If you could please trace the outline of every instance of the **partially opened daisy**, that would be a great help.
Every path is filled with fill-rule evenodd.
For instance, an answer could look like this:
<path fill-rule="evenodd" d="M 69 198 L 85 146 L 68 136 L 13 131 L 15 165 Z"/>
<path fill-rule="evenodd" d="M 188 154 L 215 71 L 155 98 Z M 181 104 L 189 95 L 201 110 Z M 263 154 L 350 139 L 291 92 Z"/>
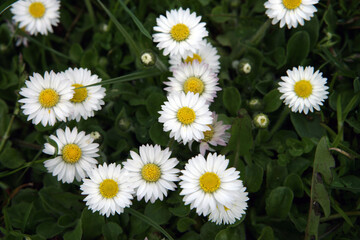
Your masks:
<path fill-rule="evenodd" d="M 57 26 L 59 20 L 60 14 L 59 10 L 60 6 L 60 0 L 19 0 L 12 4 L 11 11 L 14 14 L 13 19 L 15 22 L 19 23 L 19 28 L 23 28 L 32 35 L 36 35 L 39 33 L 45 35 L 49 32 L 53 32 L 53 26 Z"/>
<path fill-rule="evenodd" d="M 26 87 L 21 88 L 19 94 L 25 97 L 18 101 L 25 104 L 21 106 L 25 115 L 29 115 L 27 121 L 32 120 L 33 125 L 41 122 L 43 126 L 51 125 L 52 127 L 56 122 L 56 120 L 62 121 L 66 121 L 66 118 L 71 114 L 71 104 L 69 100 L 73 97 L 74 89 L 66 78 L 63 73 L 55 73 L 52 71 L 49 73 L 46 71 L 43 78 L 39 73 L 34 73 L 33 76 L 29 76 L 30 80 L 25 81 Z"/>
<path fill-rule="evenodd" d="M 304 26 L 304 20 L 309 21 L 314 14 L 317 10 L 315 6 L 313 6 L 319 2 L 318 0 L 269 0 L 264 3 L 265 8 L 267 9 L 265 13 L 269 18 L 273 19 L 271 24 L 277 24 L 280 20 L 280 27 L 282 28 L 286 24 L 289 29 L 293 27 L 296 28 L 299 24 Z"/>
<path fill-rule="evenodd" d="M 222 224 L 232 224 L 236 222 L 236 220 L 240 220 L 245 213 L 245 211 L 248 206 L 247 201 L 250 199 L 247 197 L 248 193 L 244 191 L 247 189 L 244 187 L 239 191 L 241 192 L 236 193 L 234 199 L 233 204 L 226 206 L 219 204 L 214 211 L 211 212 L 209 216 L 209 220 L 219 225 Z"/>
<path fill-rule="evenodd" d="M 194 207 L 199 215 L 203 214 L 205 216 L 212 212 L 216 211 L 217 205 L 231 206 L 234 204 L 236 193 L 242 190 L 243 186 L 242 182 L 239 178 L 239 172 L 234 168 L 226 169 L 229 162 L 224 155 L 213 154 L 209 153 L 206 159 L 200 154 L 190 159 L 185 166 L 185 170 L 181 171 L 182 175 L 180 177 L 181 180 L 179 184 L 182 190 L 179 194 L 184 196 L 183 200 L 187 206 L 189 203 L 192 210 Z"/>
<path fill-rule="evenodd" d="M 164 89 L 170 93 L 175 92 L 184 92 L 186 93 L 191 92 L 195 94 L 197 93 L 201 96 L 205 98 L 208 102 L 212 102 L 216 95 L 217 91 L 222 89 L 216 85 L 218 85 L 218 79 L 217 75 L 213 73 L 207 64 L 203 63 L 199 63 L 197 60 L 192 63 L 183 63 L 178 66 L 173 72 L 173 77 L 169 77 L 169 81 L 163 83 L 169 86 Z"/>
<path fill-rule="evenodd" d="M 86 135 L 84 131 L 78 132 L 76 127 L 71 131 L 67 126 L 65 131 L 57 128 L 56 135 L 50 135 L 50 139 L 56 142 L 57 146 L 57 153 L 55 147 L 49 143 L 45 143 L 43 152 L 50 155 L 58 154 L 55 158 L 44 161 L 44 165 L 53 176 L 57 176 L 58 181 L 62 181 L 64 183 L 72 183 L 75 179 L 79 181 L 87 176 L 89 171 L 97 165 L 98 161 L 94 158 L 99 156 L 98 151 L 99 144 L 93 143 L 93 139 L 91 138 L 90 134 Z"/>
<path fill-rule="evenodd" d="M 192 51 L 186 51 L 182 57 L 180 54 L 175 55 L 171 55 L 169 61 L 170 65 L 170 70 L 173 71 L 182 63 L 191 63 L 196 60 L 200 63 L 204 63 L 208 65 L 210 70 L 215 73 L 218 73 L 220 69 L 220 64 L 219 60 L 220 56 L 219 56 L 217 51 L 207 40 L 203 40 L 201 45 L 194 54 Z"/>
<path fill-rule="evenodd" d="M 158 25 L 154 27 L 154 31 L 159 32 L 154 34 L 153 35 L 153 41 L 158 42 L 157 46 L 160 50 L 164 48 L 163 55 L 175 55 L 179 54 L 183 55 L 188 50 L 195 53 L 196 49 L 198 49 L 202 43 L 201 40 L 209 34 L 205 28 L 205 23 L 200 22 L 201 18 L 200 16 L 197 17 L 195 13 L 190 14 L 190 9 L 183 10 L 181 7 L 177 10 L 171 10 L 170 12 L 166 11 L 166 17 L 162 15 L 156 19 L 157 24 Z"/>
<path fill-rule="evenodd" d="M 178 142 L 182 142 L 185 144 L 192 140 L 199 141 L 204 138 L 203 132 L 211 129 L 206 125 L 211 124 L 212 120 L 211 113 L 209 110 L 209 106 L 206 102 L 206 99 L 200 96 L 191 92 L 186 93 L 182 92 L 180 93 L 173 93 L 168 96 L 167 101 L 161 107 L 163 111 L 159 111 L 160 116 L 159 118 L 159 122 L 164 124 L 163 130 L 166 132 L 170 131 L 170 137 L 174 137 Z"/>
<path fill-rule="evenodd" d="M 149 199 L 152 204 L 158 199 L 162 201 L 167 195 L 168 190 L 174 191 L 177 185 L 173 182 L 179 181 L 178 174 L 181 171 L 175 168 L 179 161 L 175 158 L 170 158 L 171 152 L 168 148 L 162 151 L 159 145 L 142 145 L 139 149 L 140 155 L 131 150 L 130 152 L 131 158 L 124 162 L 124 169 L 128 171 L 130 181 L 135 189 L 138 201 L 144 198 L 147 203 Z"/>
<path fill-rule="evenodd" d="M 124 210 L 124 208 L 129 207 L 132 203 L 131 201 L 133 197 L 133 188 L 131 184 L 128 180 L 127 172 L 120 168 L 121 166 L 114 163 L 107 165 L 105 162 L 103 165 L 99 165 L 91 170 L 89 173 L 89 178 L 83 179 L 83 183 L 80 187 L 83 195 L 87 195 L 84 200 L 86 204 L 93 212 L 98 211 L 101 215 L 105 215 L 108 217 L 116 213 L 121 214 Z"/>
<path fill-rule="evenodd" d="M 92 75 L 90 70 L 81 68 L 70 68 L 65 71 L 66 78 L 70 80 L 71 85 L 75 88 L 73 97 L 70 100 L 73 106 L 72 107 L 73 111 L 69 118 L 71 120 L 75 119 L 79 122 L 81 118 L 86 119 L 94 116 L 94 111 L 98 111 L 102 108 L 101 105 L 105 105 L 103 99 L 105 95 L 105 89 L 100 85 L 83 88 L 81 87 L 101 82 L 101 79 L 95 74 Z"/>
<path fill-rule="evenodd" d="M 282 94 L 280 99 L 284 99 L 284 103 L 289 106 L 293 112 L 304 112 L 306 115 L 310 109 L 312 113 L 314 109 L 320 112 L 320 107 L 328 96 L 327 85 L 326 87 L 327 78 L 322 78 L 322 73 L 317 70 L 314 74 L 314 68 L 309 66 L 304 69 L 301 65 L 297 68 L 293 67 L 293 70 L 287 70 L 287 76 L 283 76 L 280 78 L 284 81 L 279 82 L 280 87 L 278 89 Z"/>
<path fill-rule="evenodd" d="M 222 146 L 226 146 L 230 138 L 230 134 L 226 130 L 230 129 L 232 125 L 224 125 L 222 121 L 217 121 L 218 117 L 218 115 L 214 112 L 212 112 L 213 121 L 212 124 L 208 125 L 210 128 L 210 130 L 204 132 L 204 137 L 205 138 L 201 139 L 200 146 L 200 154 L 204 156 L 205 156 L 206 151 L 216 151 L 210 147 L 210 145 L 215 146 L 219 145 Z M 190 142 L 190 147 L 193 142 Z"/>

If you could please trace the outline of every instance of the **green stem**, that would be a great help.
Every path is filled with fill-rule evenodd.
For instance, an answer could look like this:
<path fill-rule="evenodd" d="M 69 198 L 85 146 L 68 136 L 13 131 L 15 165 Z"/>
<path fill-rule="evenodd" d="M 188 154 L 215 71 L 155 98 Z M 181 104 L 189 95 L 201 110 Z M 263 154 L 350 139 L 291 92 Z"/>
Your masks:
<path fill-rule="evenodd" d="M 343 218 L 340 214 L 333 214 L 335 215 L 331 215 L 328 217 L 324 217 L 320 219 L 320 222 L 324 222 L 333 220 Z M 348 216 L 360 216 L 360 211 L 353 211 L 349 212 L 346 212 L 344 213 Z"/>
<path fill-rule="evenodd" d="M 19 104 L 20 103 L 16 102 L 15 108 L 9 123 L 5 132 L 2 138 L 0 145 L 0 153 L 1 153 L 6 143 L 6 142 L 10 136 L 10 131 L 15 118 L 18 115 L 19 111 Z"/>
<path fill-rule="evenodd" d="M 285 107 L 281 113 L 280 116 L 277 121 L 273 127 L 270 132 L 270 136 L 271 136 L 281 127 L 283 123 L 286 119 L 290 112 L 289 108 L 287 107 Z"/>

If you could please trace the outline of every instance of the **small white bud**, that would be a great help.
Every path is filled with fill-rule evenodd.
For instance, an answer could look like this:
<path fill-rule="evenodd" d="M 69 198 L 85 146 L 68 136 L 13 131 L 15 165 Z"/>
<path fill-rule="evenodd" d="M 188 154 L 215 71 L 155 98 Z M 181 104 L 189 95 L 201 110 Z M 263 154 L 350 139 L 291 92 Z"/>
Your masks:
<path fill-rule="evenodd" d="M 260 113 L 256 115 L 253 119 L 253 121 L 256 127 L 261 128 L 266 128 L 269 124 L 269 120 L 268 116 L 262 113 Z"/>
<path fill-rule="evenodd" d="M 153 66 L 155 63 L 156 59 L 155 55 L 151 52 L 149 51 L 145 51 L 147 52 L 142 53 L 140 58 L 143 65 L 148 66 L 146 67 Z"/>
<path fill-rule="evenodd" d="M 242 70 L 245 74 L 249 74 L 251 71 L 251 65 L 249 63 L 245 63 L 244 65 L 243 63 Z"/>
<path fill-rule="evenodd" d="M 91 138 L 93 138 L 95 140 L 99 139 L 101 136 L 99 132 L 97 131 L 92 132 L 90 134 Z"/>

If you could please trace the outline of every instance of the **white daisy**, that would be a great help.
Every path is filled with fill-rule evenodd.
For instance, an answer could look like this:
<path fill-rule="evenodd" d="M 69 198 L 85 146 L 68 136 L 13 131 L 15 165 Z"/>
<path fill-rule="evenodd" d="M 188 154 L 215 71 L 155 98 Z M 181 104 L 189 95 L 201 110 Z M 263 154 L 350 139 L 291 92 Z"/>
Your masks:
<path fill-rule="evenodd" d="M 171 10 L 170 12 L 166 11 L 166 17 L 162 15 L 156 19 L 157 25 L 153 28 L 157 33 L 153 34 L 153 41 L 158 42 L 157 46 L 160 50 L 164 49 L 163 53 L 165 56 L 169 54 L 174 55 L 180 54 L 182 55 L 188 50 L 195 53 L 202 43 L 201 42 L 204 37 L 208 36 L 208 32 L 205 28 L 205 23 L 200 23 L 201 17 L 199 16 L 197 17 L 195 13 L 190 14 L 190 10 L 188 9 L 184 10 L 181 8 L 177 10 Z"/>
<path fill-rule="evenodd" d="M 159 145 L 151 146 L 153 145 L 144 145 L 139 148 L 140 155 L 132 151 L 130 151 L 131 158 L 124 162 L 124 169 L 128 171 L 130 180 L 135 189 L 138 201 L 144 198 L 146 202 L 154 203 L 158 199 L 163 200 L 164 196 L 166 197 L 168 190 L 174 191 L 176 187 L 175 181 L 180 181 L 177 175 L 180 171 L 174 167 L 180 162 L 175 158 L 169 158 L 172 152 L 167 148 L 162 151 Z"/>
<path fill-rule="evenodd" d="M 13 21 L 6 21 L 7 23 L 8 28 L 10 31 L 12 39 L 13 38 L 16 40 L 15 45 L 16 46 L 18 47 L 22 45 L 25 47 L 28 47 L 28 34 L 25 30 L 25 28 L 20 29 L 20 32 L 21 30 L 23 34 L 18 34 L 16 30 L 17 30 L 17 24 Z"/>
<path fill-rule="evenodd" d="M 105 105 L 103 99 L 105 95 L 105 88 L 98 85 L 85 88 L 79 88 L 81 87 L 101 82 L 101 80 L 96 74 L 92 75 L 90 70 L 81 68 L 76 68 L 74 69 L 70 68 L 65 71 L 66 78 L 68 78 L 73 87 L 75 92 L 73 96 L 70 100 L 72 104 L 73 113 L 69 116 L 69 120 L 75 119 L 79 122 L 82 116 L 85 120 L 89 117 L 94 117 L 94 111 L 98 111 L 102 108 L 101 105 Z"/>
<path fill-rule="evenodd" d="M 199 63 L 197 60 L 192 63 L 187 64 L 183 63 L 178 66 L 173 72 L 173 77 L 169 77 L 170 82 L 163 82 L 168 86 L 164 89 L 170 93 L 175 92 L 186 92 L 184 93 L 192 92 L 195 94 L 197 93 L 201 96 L 205 98 L 208 102 L 212 102 L 216 96 L 216 92 L 222 89 L 216 85 L 218 85 L 218 79 L 217 75 L 212 72 L 209 68 L 207 64 L 203 63 Z"/>
<path fill-rule="evenodd" d="M 57 26 L 60 16 L 59 8 L 60 8 L 60 0 L 18 0 L 13 4 L 10 11 L 14 14 L 13 19 L 15 22 L 19 23 L 19 28 L 25 27 L 26 31 L 32 35 L 36 35 L 39 33 L 46 35 L 50 32 L 54 32 L 52 26 Z"/>
<path fill-rule="evenodd" d="M 299 22 L 300 25 L 304 25 L 304 20 L 309 21 L 314 14 L 317 10 L 315 6 L 313 6 L 319 2 L 318 0 L 269 0 L 264 3 L 265 8 L 267 9 L 265 13 L 269 18 L 273 19 L 271 24 L 277 24 L 280 20 L 280 27 L 282 28 L 286 24 L 289 29 L 293 27 L 296 28 Z"/>
<path fill-rule="evenodd" d="M 83 179 L 83 183 L 80 187 L 83 195 L 87 195 L 84 200 L 86 204 L 93 212 L 98 211 L 102 215 L 106 215 L 107 218 L 111 215 L 115 215 L 115 213 L 121 214 L 124 210 L 124 208 L 129 207 L 132 203 L 131 201 L 133 197 L 133 188 L 128 180 L 127 172 L 121 169 L 121 165 L 118 165 L 114 163 L 107 165 L 105 162 L 104 164 L 92 169 L 89 173 L 89 179 Z"/>
<path fill-rule="evenodd" d="M 309 110 L 313 113 L 313 109 L 320 111 L 320 106 L 322 106 L 325 99 L 327 99 L 328 91 L 327 92 L 328 87 L 325 85 L 327 82 L 327 78 L 322 78 L 322 73 L 317 70 L 314 74 L 314 68 L 309 66 L 304 69 L 301 65 L 297 68 L 294 67 L 292 71 L 287 69 L 287 76 L 283 76 L 280 78 L 284 81 L 279 82 L 280 87 L 277 89 L 283 94 L 279 99 L 284 99 L 284 103 L 289 106 L 293 112 L 303 112 L 307 114 Z"/>
<path fill-rule="evenodd" d="M 205 156 L 206 151 L 216 151 L 210 147 L 210 145 L 215 146 L 219 145 L 222 146 L 226 146 L 230 138 L 230 133 L 226 132 L 226 130 L 230 129 L 232 125 L 224 125 L 222 121 L 217 121 L 218 115 L 214 112 L 212 112 L 213 121 L 212 124 L 208 125 L 210 128 L 210 130 L 204 132 L 204 138 L 202 139 L 201 140 L 199 148 L 200 148 L 200 154 L 204 156 Z M 190 147 L 190 149 L 193 142 L 189 142 Z"/>
<path fill-rule="evenodd" d="M 18 101 L 25 104 L 21 106 L 25 115 L 29 115 L 27 121 L 32 120 L 33 125 L 41 122 L 43 126 L 49 125 L 53 126 L 57 120 L 62 121 L 66 121 L 66 118 L 71 114 L 71 104 L 69 100 L 72 98 L 74 91 L 69 81 L 68 82 L 63 73 L 55 73 L 52 71 L 49 73 L 45 71 L 44 77 L 37 73 L 30 77 L 30 80 L 25 81 L 26 87 L 21 88 L 19 94 L 25 97 Z"/>
<path fill-rule="evenodd" d="M 219 225 L 222 224 L 232 224 L 236 222 L 236 220 L 240 220 L 245 213 L 245 211 L 248 206 L 247 201 L 250 199 L 247 197 L 248 193 L 244 191 L 247 189 L 244 186 L 239 192 L 235 194 L 234 200 L 232 205 L 228 206 L 221 205 L 221 204 L 217 205 L 216 209 L 210 213 L 209 218 L 210 221 L 214 222 Z"/>
<path fill-rule="evenodd" d="M 169 61 L 170 65 L 170 70 L 173 71 L 182 63 L 191 63 L 195 60 L 196 60 L 201 63 L 204 63 L 208 65 L 212 72 L 217 73 L 219 72 L 220 68 L 220 64 L 219 60 L 220 56 L 218 54 L 217 49 L 212 46 L 207 40 L 203 40 L 201 45 L 199 49 L 197 49 L 195 53 L 194 53 L 190 51 L 186 51 L 182 57 L 180 54 L 175 55 L 171 55 Z"/>
<path fill-rule="evenodd" d="M 173 93 L 168 96 L 167 101 L 161 107 L 163 111 L 159 111 L 160 116 L 159 118 L 159 122 L 164 124 L 163 130 L 166 132 L 170 131 L 170 137 L 174 137 L 178 142 L 183 141 L 183 145 L 192 140 L 199 141 L 204 138 L 203 132 L 211 129 L 206 125 L 211 124 L 212 120 L 211 113 L 209 110 L 209 106 L 206 102 L 205 98 L 191 92 L 188 92 L 185 96 L 185 92 L 179 93 Z"/>
<path fill-rule="evenodd" d="M 90 134 L 86 135 L 84 131 L 78 132 L 76 127 L 71 131 L 67 126 L 65 130 L 57 129 L 56 136 L 52 135 L 49 138 L 57 143 L 57 157 L 45 161 L 44 165 L 53 176 L 57 176 L 58 181 L 62 181 L 64 183 L 72 183 L 75 177 L 77 181 L 79 181 L 87 176 L 89 171 L 97 165 L 98 161 L 93 157 L 99 157 L 98 148 L 99 144 L 93 143 L 93 139 L 91 138 Z M 49 143 L 45 143 L 43 152 L 50 155 L 55 155 L 56 148 Z"/>
<path fill-rule="evenodd" d="M 183 200 L 187 206 L 189 203 L 191 209 L 196 208 L 196 212 L 200 215 L 202 214 L 205 216 L 212 212 L 216 211 L 216 208 L 219 204 L 227 206 L 233 206 L 237 191 L 238 193 L 243 187 L 242 181 L 239 178 L 239 172 L 234 168 L 226 169 L 229 162 L 224 155 L 213 154 L 209 153 L 206 160 L 201 154 L 198 155 L 189 160 L 185 166 L 185 170 L 182 170 L 180 186 L 182 190 L 179 195 L 184 195 Z"/>

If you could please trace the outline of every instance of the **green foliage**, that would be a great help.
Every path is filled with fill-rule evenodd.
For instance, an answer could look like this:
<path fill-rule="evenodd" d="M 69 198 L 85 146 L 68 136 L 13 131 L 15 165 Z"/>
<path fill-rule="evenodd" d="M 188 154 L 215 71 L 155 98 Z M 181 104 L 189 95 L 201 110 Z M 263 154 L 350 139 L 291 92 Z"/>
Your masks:
<path fill-rule="evenodd" d="M 14 36 L 6 22 L 11 22 L 12 14 L 8 7 L 14 0 L 0 2 L 0 173 L 1 203 L 0 234 L 4 239 L 141 239 L 158 240 L 163 238 L 184 240 L 201 239 L 271 239 L 357 239 L 360 234 L 359 219 L 360 179 L 359 175 L 360 141 L 358 135 L 360 131 L 360 57 L 359 15 L 360 2 L 355 0 L 321 1 L 316 5 L 318 11 L 304 25 L 289 30 L 272 24 L 265 14 L 264 0 L 141 1 L 110 0 L 61 1 L 60 24 L 46 36 L 30 36 L 18 28 Z M 101 136 L 96 142 L 100 145 L 99 163 L 121 163 L 128 159 L 130 150 L 136 151 L 141 144 L 159 144 L 163 148 L 168 147 L 179 161 L 178 168 L 182 170 L 188 159 L 198 154 L 198 143 L 193 143 L 192 149 L 171 139 L 158 120 L 161 106 L 166 99 L 165 83 L 170 76 L 168 60 L 151 40 L 157 18 L 168 10 L 181 7 L 199 15 L 209 31 L 208 41 L 219 51 L 221 66 L 218 86 L 222 88 L 210 107 L 225 124 L 231 125 L 228 146 L 215 146 L 216 153 L 226 155 L 230 167 L 235 167 L 249 193 L 248 207 L 244 216 L 233 225 L 217 225 L 184 205 L 178 190 L 170 193 L 164 201 L 149 202 L 133 200 L 133 205 L 121 214 L 107 218 L 89 210 L 85 204 L 79 188 L 80 183 L 63 184 L 45 170 L 43 162 L 52 157 L 42 153 L 43 143 L 48 142 L 58 149 L 57 143 L 47 138 L 60 127 L 76 127 L 86 132 L 98 131 Z M 36 72 L 42 74 L 46 71 L 64 72 L 68 67 L 86 67 L 99 76 L 106 91 L 105 106 L 90 119 L 56 124 L 52 126 L 33 125 L 24 114 L 18 101 L 20 88 L 24 86 L 24 81 Z M 280 100 L 279 81 L 287 70 L 299 66 L 312 66 L 327 78 L 328 96 L 320 110 L 306 114 L 294 113 Z M 158 58 L 154 67 L 144 67 L 139 60 L 140 54 L 147 50 L 153 51 Z M 257 113 L 266 113 L 271 121 L 267 129 L 255 129 L 252 119 Z M 251 72 L 246 74 L 234 65 L 245 62 L 251 64 Z M 28 38 L 28 46 L 15 46 L 19 34 Z M 252 109 L 248 103 L 255 97 L 262 103 Z"/>

